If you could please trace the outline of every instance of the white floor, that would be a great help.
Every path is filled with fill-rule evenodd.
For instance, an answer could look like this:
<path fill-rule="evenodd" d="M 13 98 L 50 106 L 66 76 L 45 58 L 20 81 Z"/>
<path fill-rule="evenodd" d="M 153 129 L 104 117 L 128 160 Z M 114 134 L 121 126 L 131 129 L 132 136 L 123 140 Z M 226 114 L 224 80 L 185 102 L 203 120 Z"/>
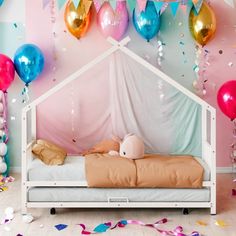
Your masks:
<path fill-rule="evenodd" d="M 231 190 L 234 186 L 236 190 L 236 183 L 232 184 L 232 176 L 228 174 L 219 174 L 217 177 L 217 204 L 218 214 L 215 216 L 209 216 L 209 210 L 203 209 L 195 209 L 191 211 L 189 215 L 182 215 L 181 210 L 179 209 L 94 209 L 58 209 L 56 215 L 50 215 L 48 209 L 34 209 L 30 211 L 35 216 L 35 221 L 30 224 L 26 224 L 22 222 L 22 218 L 20 214 L 20 176 L 15 174 L 16 181 L 8 184 L 9 188 L 7 191 L 0 193 L 0 219 L 2 219 L 4 210 L 6 207 L 11 206 L 15 209 L 15 217 L 11 223 L 6 225 L 0 225 L 0 236 L 16 236 L 17 234 L 21 234 L 25 236 L 46 236 L 63 235 L 67 236 L 80 235 L 81 229 L 77 224 L 82 223 L 86 224 L 89 228 L 91 230 L 100 223 L 111 221 L 116 222 L 121 219 L 134 219 L 143 221 L 147 223 L 152 223 L 164 217 L 168 219 L 169 221 L 163 228 L 171 230 L 180 225 L 184 227 L 185 232 L 189 234 L 195 229 L 205 236 L 236 236 L 236 197 L 231 196 Z M 161 235 L 153 229 L 145 227 L 132 225 L 129 225 L 124 228 L 115 229 L 101 235 L 124 236 L 144 236 Z M 66 229 L 58 232 L 53 226 L 60 223 L 69 225 Z M 223 220 L 229 225 L 225 227 L 220 227 L 215 225 L 216 220 Z M 207 226 L 199 226 L 196 222 L 200 220 L 207 223 Z M 11 230 L 9 232 L 5 230 L 6 226 Z M 41 229 L 40 225 L 44 225 Z"/>

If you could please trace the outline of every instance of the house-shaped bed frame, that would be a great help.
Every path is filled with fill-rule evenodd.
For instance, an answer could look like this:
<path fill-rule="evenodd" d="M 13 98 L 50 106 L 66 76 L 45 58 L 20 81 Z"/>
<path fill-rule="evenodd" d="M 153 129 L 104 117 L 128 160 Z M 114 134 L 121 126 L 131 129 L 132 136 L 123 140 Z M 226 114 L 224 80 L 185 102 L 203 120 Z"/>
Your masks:
<path fill-rule="evenodd" d="M 28 105 L 22 109 L 22 214 L 27 214 L 27 208 L 80 208 L 162 208 L 210 208 L 211 214 L 216 214 L 216 112 L 214 108 L 203 100 L 175 81 L 145 60 L 127 48 L 126 45 L 130 40 L 129 36 L 122 40 L 123 41 L 118 42 L 111 38 L 108 39 L 112 46 L 103 53 L 81 68 L 76 72 L 48 91 Z M 201 106 L 202 110 L 201 125 L 202 123 L 202 158 L 208 165 L 210 169 L 210 181 L 203 181 L 203 187 L 209 189 L 210 193 L 210 201 L 204 202 L 144 202 L 142 198 L 139 202 L 131 202 L 127 201 L 121 202 L 37 202 L 32 202 L 28 201 L 28 190 L 33 187 L 86 187 L 86 183 L 79 181 L 29 181 L 27 177 L 27 169 L 28 163 L 32 158 L 31 148 L 37 136 L 36 124 L 37 120 L 37 106 L 48 98 L 67 85 L 78 78 L 97 64 L 99 63 L 118 50 L 119 50 L 152 72 L 187 96 Z"/>

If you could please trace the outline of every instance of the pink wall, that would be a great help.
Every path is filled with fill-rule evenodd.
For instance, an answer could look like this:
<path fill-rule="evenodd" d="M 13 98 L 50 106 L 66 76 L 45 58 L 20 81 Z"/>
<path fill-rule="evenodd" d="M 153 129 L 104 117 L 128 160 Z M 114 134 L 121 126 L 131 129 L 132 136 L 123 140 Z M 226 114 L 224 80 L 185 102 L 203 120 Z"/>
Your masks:
<path fill-rule="evenodd" d="M 207 77 L 211 82 L 216 84 L 216 90 L 209 88 L 210 94 L 206 97 L 206 101 L 212 105 L 217 108 L 217 166 L 230 166 L 230 158 L 229 160 L 230 149 L 229 145 L 233 142 L 232 129 L 232 123 L 218 108 L 216 99 L 217 91 L 222 84 L 227 81 L 236 79 L 236 9 L 233 9 L 223 2 L 225 1 L 214 0 L 210 2 L 212 2 L 212 6 L 216 15 L 217 21 L 217 30 L 215 38 L 206 46 L 210 51 L 210 65 L 207 71 Z M 233 65 L 231 68 L 228 64 L 232 61 Z M 219 50 L 223 50 L 223 54 L 219 54 Z M 211 83 L 209 81 L 209 87 Z"/>
<path fill-rule="evenodd" d="M 41 6 L 41 0 L 34 1 L 26 0 L 26 20 L 27 38 L 28 42 L 32 42 L 38 45 L 43 49 L 46 59 L 46 68 L 41 78 L 34 82 L 31 87 L 31 98 L 34 99 L 65 78 L 70 74 L 88 62 L 97 55 L 104 51 L 109 45 L 100 34 L 97 29 L 96 25 L 94 21 L 86 37 L 78 41 L 69 34 L 64 32 L 65 28 L 63 20 L 63 8 L 58 14 L 55 29 L 56 34 L 55 41 L 57 55 L 57 59 L 54 64 L 52 57 L 53 40 L 52 39 L 52 25 L 50 21 L 50 8 L 43 10 Z M 236 17 L 235 10 L 226 5 L 223 1 L 215 0 L 211 2 L 217 18 L 217 33 L 214 39 L 207 46 L 211 53 L 210 64 L 208 68 L 207 75 L 210 81 L 208 84 L 209 87 L 206 99 L 210 104 L 217 108 L 217 166 L 230 166 L 229 155 L 229 145 L 232 141 L 232 125 L 228 118 L 223 115 L 218 109 L 216 102 L 216 96 L 217 90 L 221 84 L 228 80 L 236 79 Z M 86 91 L 100 99 L 99 102 L 106 101 L 108 94 L 105 93 L 105 79 L 103 79 L 98 88 L 87 91 L 88 85 L 86 81 L 82 82 L 78 85 L 81 92 Z M 61 97 L 59 98 L 54 98 L 54 103 L 46 106 L 47 110 L 40 109 L 40 112 L 50 112 L 53 106 L 60 106 L 63 101 Z M 132 45 L 140 51 L 142 46 L 139 46 L 140 38 L 135 36 Z M 85 108 L 84 113 L 90 113 L 89 104 Z M 132 36 L 133 34 L 133 27 L 130 22 L 130 30 Z M 216 83 L 216 90 L 212 89 L 212 83 Z M 228 62 L 233 62 L 233 67 L 228 66 Z M 223 50 L 223 55 L 218 54 L 219 50 Z M 39 128 L 45 130 L 47 127 L 40 126 Z M 86 120 L 84 120 L 82 125 L 86 124 Z M 164 49 L 168 51 L 168 46 Z M 94 118 L 98 114 L 93 114 Z M 61 116 L 67 116 L 57 113 Z M 109 131 L 104 129 L 105 133 Z M 59 103 L 55 103 L 56 99 Z M 103 65 L 105 70 L 106 65 Z M 180 39 L 176 38 L 176 41 Z"/>

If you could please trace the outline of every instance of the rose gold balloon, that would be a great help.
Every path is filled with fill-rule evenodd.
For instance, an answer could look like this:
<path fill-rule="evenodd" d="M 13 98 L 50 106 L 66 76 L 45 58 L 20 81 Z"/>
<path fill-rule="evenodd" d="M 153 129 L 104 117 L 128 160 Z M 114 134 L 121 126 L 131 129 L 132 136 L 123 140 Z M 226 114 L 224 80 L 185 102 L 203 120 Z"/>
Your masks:
<path fill-rule="evenodd" d="M 92 1 L 81 0 L 77 8 L 75 7 L 73 2 L 71 1 L 68 2 L 65 9 L 64 18 L 66 25 L 70 33 L 74 36 L 79 39 L 83 36 L 84 36 L 87 31 L 90 24 L 91 18 L 91 7 Z"/>

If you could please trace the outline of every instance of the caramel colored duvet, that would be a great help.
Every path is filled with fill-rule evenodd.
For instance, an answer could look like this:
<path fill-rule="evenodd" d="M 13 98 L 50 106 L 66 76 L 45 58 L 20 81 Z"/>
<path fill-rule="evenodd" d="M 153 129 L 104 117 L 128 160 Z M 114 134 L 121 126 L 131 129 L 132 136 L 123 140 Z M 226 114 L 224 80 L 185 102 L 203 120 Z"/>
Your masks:
<path fill-rule="evenodd" d="M 167 156 L 150 154 L 146 154 L 143 159 L 131 160 L 120 157 L 113 157 L 108 154 L 91 154 L 85 156 L 85 162 L 86 176 L 88 184 L 88 187 L 115 188 L 201 188 L 203 179 L 204 170 L 200 163 L 191 156 Z"/>

